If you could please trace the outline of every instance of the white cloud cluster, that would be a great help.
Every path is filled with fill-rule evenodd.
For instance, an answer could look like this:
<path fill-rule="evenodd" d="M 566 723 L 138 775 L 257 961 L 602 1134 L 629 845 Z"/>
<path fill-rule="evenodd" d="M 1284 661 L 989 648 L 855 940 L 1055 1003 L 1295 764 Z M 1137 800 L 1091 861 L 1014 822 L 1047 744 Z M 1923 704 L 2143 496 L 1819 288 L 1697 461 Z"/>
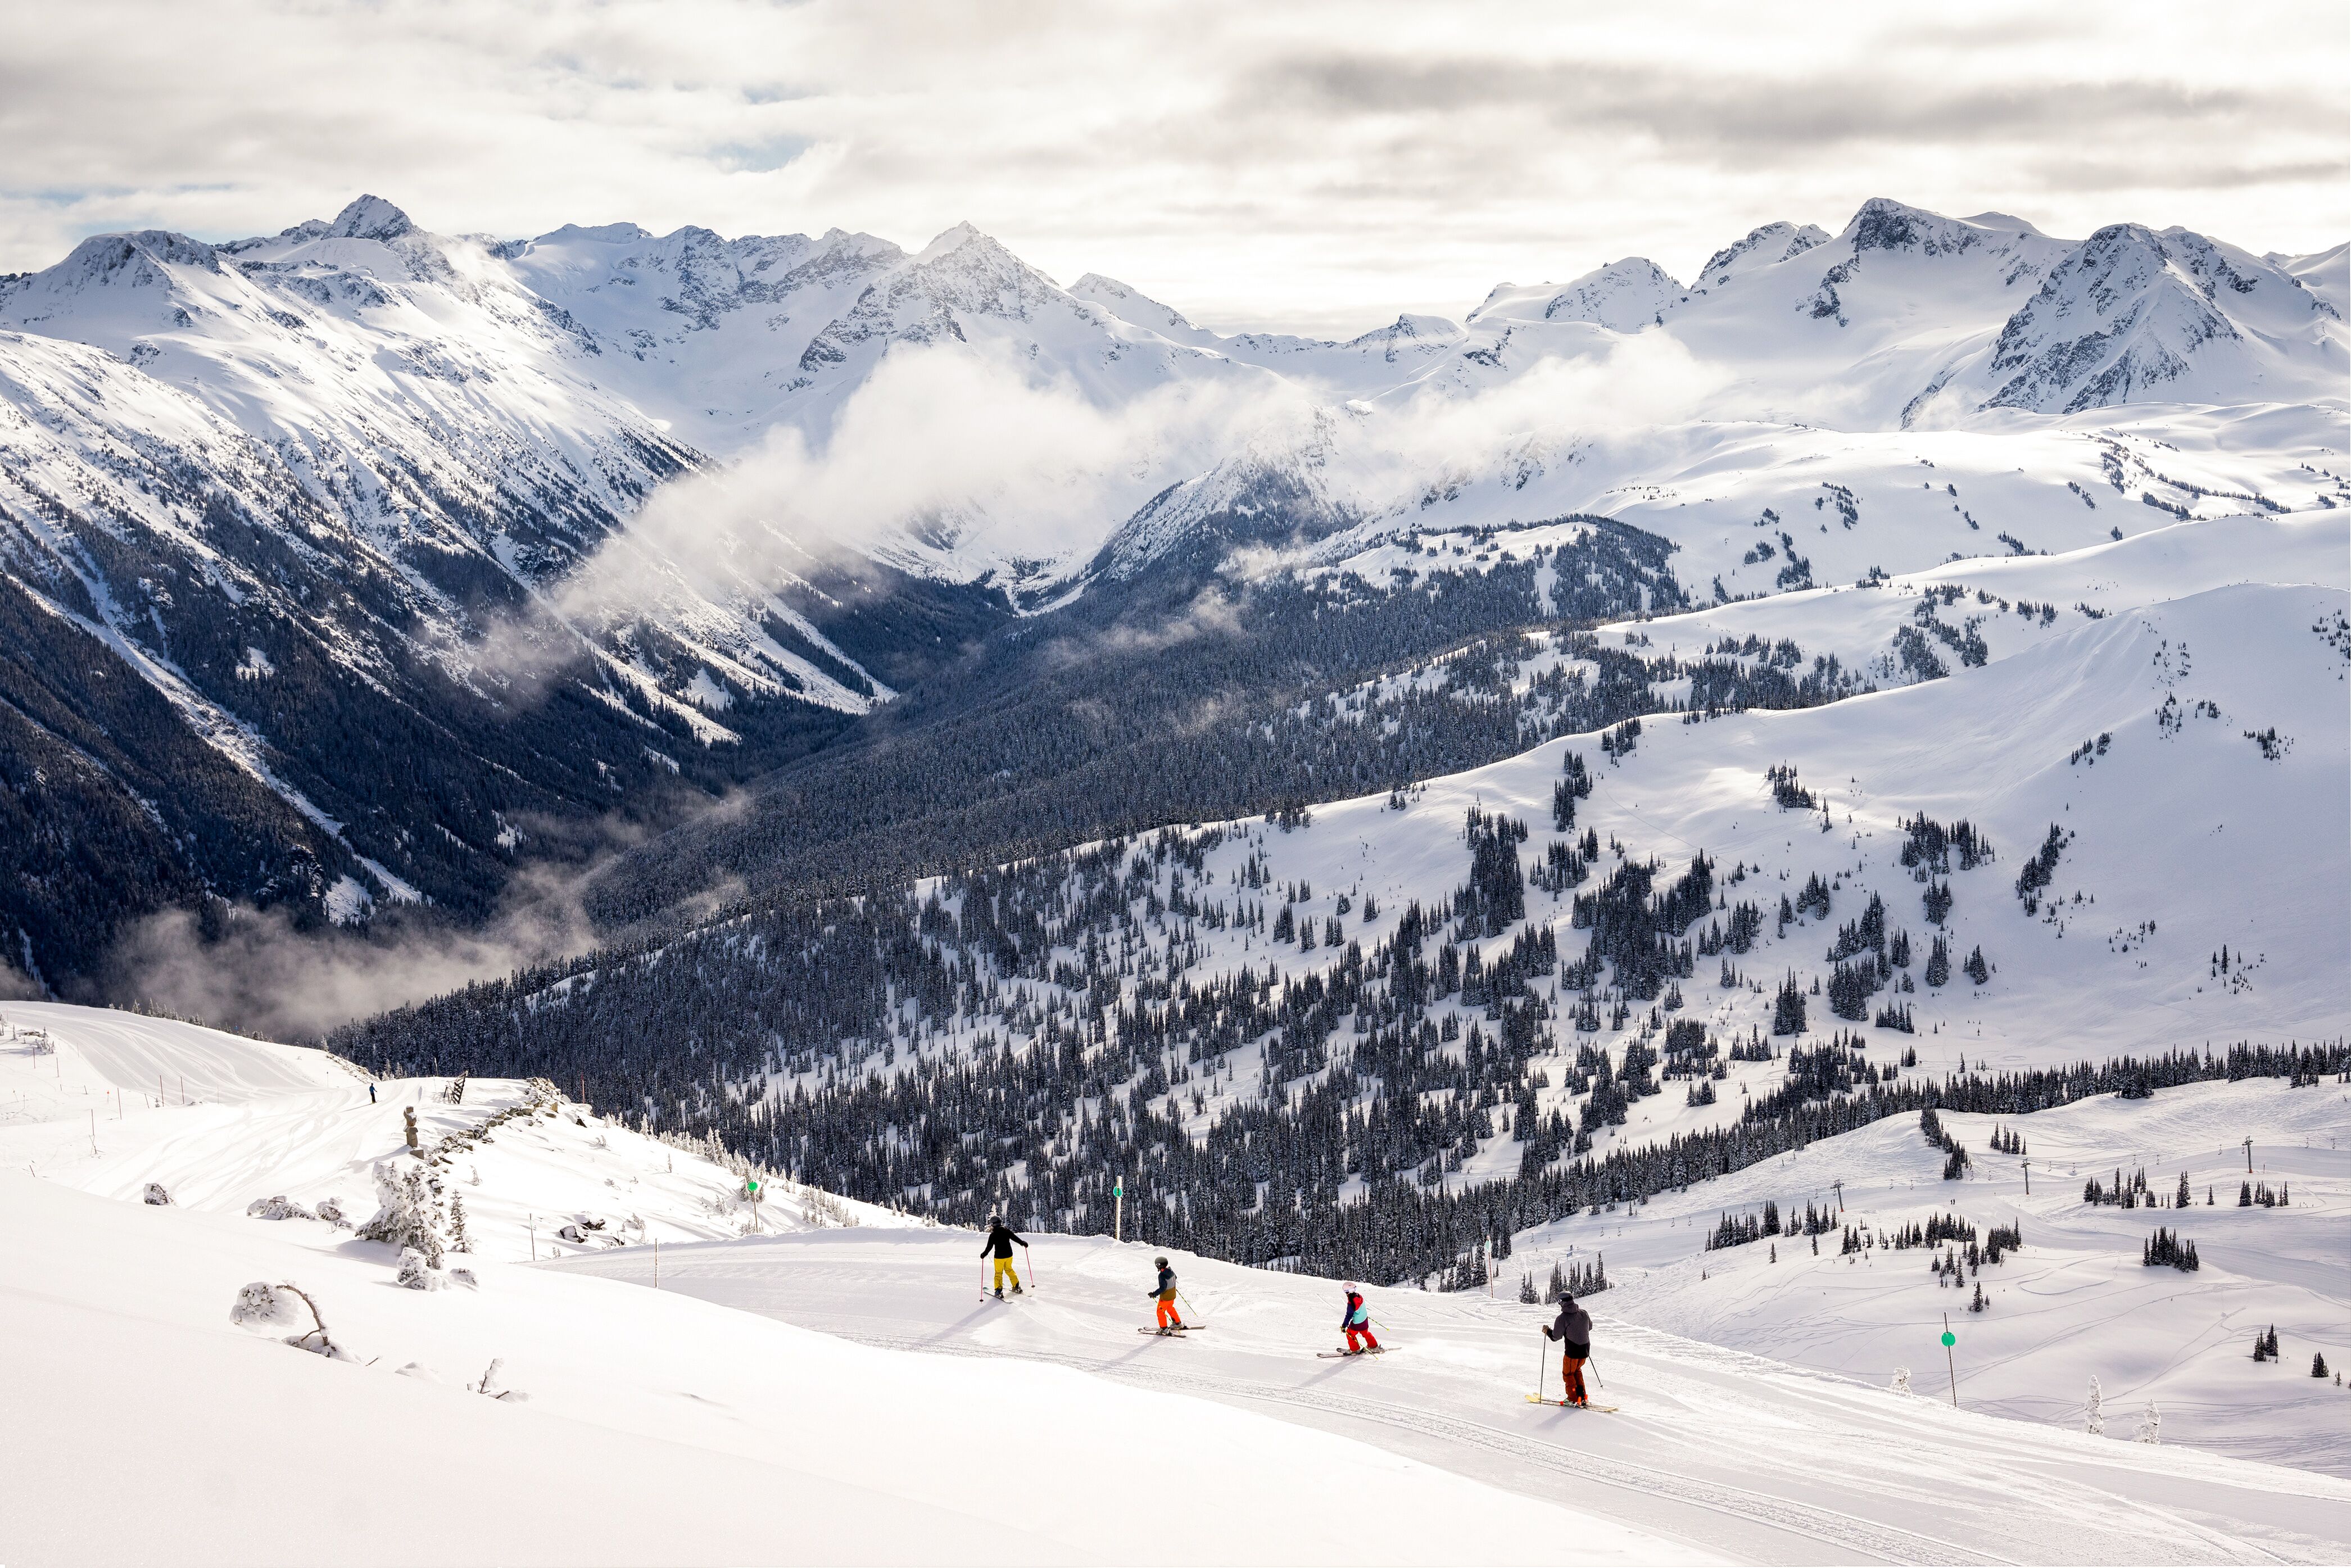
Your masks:
<path fill-rule="evenodd" d="M 440 230 L 515 234 L 614 218 L 752 233 L 846 227 L 916 239 L 966 216 L 1058 276 L 1108 271 L 1218 325 L 1359 329 L 1404 308 L 1458 313 L 1498 278 L 1564 278 L 1631 251 L 1687 275 L 1715 246 L 1773 218 L 1837 225 L 1867 195 L 1888 194 L 1943 212 L 2011 211 L 2070 235 L 2120 219 L 2189 225 L 2257 249 L 2318 249 L 2351 228 L 2344 120 L 2351 76 L 2339 4 L 2254 0 L 2230 7 L 2105 0 L 2063 8 L 2003 0 L 1959 11 L 1832 1 L 1791 13 L 1731 0 L 1656 9 L 1315 0 L 1275 7 L 1208 0 L 1098 7 L 646 0 L 555 8 L 523 0 L 394 0 L 358 7 L 301 0 L 88 0 L 77 5 L 15 6 L 0 63 L 0 268 L 46 266 L 82 233 L 155 223 L 218 237 L 272 229 L 374 189 Z"/>

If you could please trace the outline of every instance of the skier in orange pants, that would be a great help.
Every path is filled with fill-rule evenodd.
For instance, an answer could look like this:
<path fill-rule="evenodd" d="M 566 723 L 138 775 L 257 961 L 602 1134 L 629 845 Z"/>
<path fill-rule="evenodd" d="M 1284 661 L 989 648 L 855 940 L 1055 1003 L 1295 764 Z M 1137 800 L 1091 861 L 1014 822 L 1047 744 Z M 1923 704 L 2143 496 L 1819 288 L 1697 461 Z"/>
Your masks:
<path fill-rule="evenodd" d="M 1580 1370 L 1589 1357 L 1592 1323 L 1590 1314 L 1577 1305 L 1572 1295 L 1562 1297 L 1559 1315 L 1553 1323 L 1543 1328 L 1546 1339 L 1562 1343 L 1562 1375 L 1565 1403 L 1582 1407 L 1589 1402 Z"/>
<path fill-rule="evenodd" d="M 1146 1292 L 1156 1301 L 1157 1333 L 1169 1334 L 1187 1327 L 1181 1320 L 1176 1305 L 1177 1291 L 1175 1274 L 1166 1258 L 1161 1257 L 1155 1260 L 1158 1273 L 1156 1284 Z"/>

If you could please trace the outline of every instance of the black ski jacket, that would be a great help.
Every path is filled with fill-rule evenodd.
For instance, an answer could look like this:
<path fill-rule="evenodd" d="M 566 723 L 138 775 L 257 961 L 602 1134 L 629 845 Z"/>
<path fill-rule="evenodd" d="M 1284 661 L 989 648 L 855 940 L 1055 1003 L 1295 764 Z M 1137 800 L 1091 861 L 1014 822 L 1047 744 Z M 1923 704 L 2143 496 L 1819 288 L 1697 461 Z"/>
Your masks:
<path fill-rule="evenodd" d="M 1546 1325 L 1543 1332 L 1547 1340 L 1563 1341 L 1569 1355 L 1588 1356 L 1592 1332 L 1591 1315 L 1578 1305 L 1562 1301 L 1558 1316 L 1553 1324 Z"/>
<path fill-rule="evenodd" d="M 1012 1255 L 1012 1246 L 1017 1243 L 1026 1248 L 1026 1240 L 1000 1223 L 991 1228 L 982 1248 L 983 1257 L 992 1256 L 1000 1259 L 1009 1259 Z"/>

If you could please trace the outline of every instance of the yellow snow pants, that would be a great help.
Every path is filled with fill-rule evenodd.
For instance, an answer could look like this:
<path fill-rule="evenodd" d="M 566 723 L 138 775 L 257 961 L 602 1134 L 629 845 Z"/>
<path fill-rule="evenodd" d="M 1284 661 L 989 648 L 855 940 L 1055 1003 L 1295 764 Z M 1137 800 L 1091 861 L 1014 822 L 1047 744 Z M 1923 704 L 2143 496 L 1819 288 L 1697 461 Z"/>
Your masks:
<path fill-rule="evenodd" d="M 1020 1282 L 1010 1258 L 995 1258 L 994 1261 L 994 1289 L 1000 1292 L 1004 1288 L 1008 1276 L 1015 1290 L 1020 1289 Z"/>

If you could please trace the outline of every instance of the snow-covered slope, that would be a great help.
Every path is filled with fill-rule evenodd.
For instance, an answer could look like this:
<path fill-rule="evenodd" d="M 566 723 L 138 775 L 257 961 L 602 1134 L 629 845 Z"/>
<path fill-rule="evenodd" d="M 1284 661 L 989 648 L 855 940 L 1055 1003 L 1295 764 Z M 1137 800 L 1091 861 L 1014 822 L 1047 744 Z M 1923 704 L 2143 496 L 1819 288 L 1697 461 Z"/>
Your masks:
<path fill-rule="evenodd" d="M 611 1125 L 539 1087 L 477 1081 L 452 1105 L 441 1082 L 365 1083 L 320 1054 L 92 1009 L 16 1007 L 0 1049 L 0 1131 L 11 1168 L 0 1176 L 0 1237 L 22 1265 L 0 1288 L 0 1333 L 42 1351 L 16 1368 L 1 1459 L 17 1482 L 6 1528 L 11 1550 L 46 1563 L 408 1561 L 694 1563 L 724 1560 L 1070 1562 L 1427 1561 L 1444 1555 L 1462 1518 L 1500 1533 L 1481 1557 L 1501 1563 L 1712 1561 L 1669 1532 L 1614 1522 L 1270 1416 L 1042 1367 L 946 1361 L 859 1345 L 694 1299 L 529 1268 L 528 1259 L 605 1249 L 604 1217 L 623 1204 L 657 1219 L 628 1236 L 671 1243 L 745 1233 L 739 1180 L 704 1159 Z M 404 1169 L 399 1118 L 421 1107 L 428 1149 L 452 1133 L 488 1130 L 454 1167 L 423 1162 L 464 1199 L 470 1251 L 450 1251 L 441 1290 L 392 1289 L 397 1249 L 319 1218 L 246 1213 L 244 1195 L 286 1197 L 305 1211 L 338 1196 L 356 1221 L 373 1210 L 340 1188 L 378 1159 Z M 299 1287 L 340 1354 L 310 1355 L 282 1342 L 311 1318 L 262 1329 L 232 1323 L 230 1307 L 249 1281 Z M 912 1228 L 883 1211 L 789 1188 L 762 1207 L 764 1229 Z M 173 1455 L 126 1511 L 101 1479 L 131 1430 L 149 1453 Z M 428 1521 L 385 1511 L 380 1468 L 352 1458 L 389 1448 L 401 1454 L 399 1483 L 437 1497 Z M 80 1115 L 53 1116 L 79 1091 L 121 1112 L 100 1124 L 96 1158 L 43 1142 L 89 1139 Z M 1373 1477 L 1399 1512 L 1364 1513 L 1354 1500 Z M 1020 1433 L 1019 1443 L 969 1444 L 975 1420 Z M 651 1282 L 670 1245 L 639 1248 Z M 163 1105 L 140 1092 L 152 1072 L 166 1082 Z M 148 1182 L 162 1182 L 172 1202 L 141 1202 Z M 955 1461 L 908 1464 L 909 1448 Z"/>
<path fill-rule="evenodd" d="M 1939 1122 L 1970 1155 L 1963 1179 L 1941 1180 L 1946 1156 L 1907 1116 L 1834 1137 L 1728 1176 L 1523 1232 L 1499 1270 L 1508 1283 L 1603 1259 L 1613 1287 L 1593 1303 L 1608 1316 L 1884 1386 L 1904 1366 L 1917 1394 L 1980 1411 L 2083 1431 L 2090 1379 L 2098 1380 L 2108 1438 L 2131 1437 L 2153 1401 L 2164 1442 L 2351 1477 L 2351 1436 L 2343 1385 L 2310 1375 L 2314 1355 L 2335 1369 L 2351 1359 L 2339 1242 L 2351 1202 L 2351 1152 L 2338 1147 L 2347 1091 L 2334 1081 L 2296 1088 L 2271 1079 L 2164 1088 L 2144 1102 L 2105 1096 L 2044 1112 L 2001 1115 L 1943 1112 Z M 1911 1225 L 1955 1215 L 1982 1238 L 2001 1225 L 2019 1228 L 2022 1248 L 1949 1278 L 1928 1267 L 1966 1242 L 1893 1249 L 1888 1240 Z M 1761 1217 L 1766 1200 L 1778 1205 L 1782 1234 L 1715 1249 L 1706 1245 L 1723 1216 Z M 2201 1266 L 2191 1272 L 2143 1263 L 2144 1245 L 2158 1228 L 2195 1244 Z M 2148 1191 L 2133 1209 L 2084 1201 L 2085 1181 L 2113 1188 L 2117 1169 L 2126 1186 L 2143 1170 Z M 2237 1204 L 2243 1183 L 2287 1192 L 2285 1207 Z M 2281 1339 L 2278 1361 L 2252 1362 L 2253 1335 L 2274 1326 Z M 1807 1208 L 1834 1216 L 1830 1228 L 1809 1239 L 1800 1233 Z M 1947 1313 L 1959 1343 L 1947 1365 L 1936 1339 Z M 1993 1147 L 1994 1132 L 2022 1140 L 2020 1153 Z M 1871 1245 L 1843 1252 L 1847 1227 Z M 2172 1207 L 2183 1174 L 2192 1203 Z M 1969 1311 L 1978 1283 L 1987 1309 Z"/>
<path fill-rule="evenodd" d="M 1505 1298 L 1367 1290 L 1383 1356 L 1318 1361 L 1334 1342 L 1343 1297 L 1336 1282 L 1172 1255 L 1189 1316 L 1207 1327 L 1180 1343 L 1138 1338 L 1155 1249 L 1144 1239 L 1032 1237 L 1034 1295 L 1003 1306 L 973 1301 L 974 1239 L 968 1232 L 855 1232 L 664 1251 L 662 1288 L 876 1345 L 925 1350 L 949 1367 L 1032 1361 L 1337 1433 L 1533 1498 L 1567 1498 L 1586 1515 L 1732 1561 L 2247 1561 L 2331 1558 L 2351 1531 L 2351 1482 L 2171 1444 L 2188 1416 L 2176 1411 L 2157 1448 L 1993 1417 L 1915 1395 L 1798 1371 L 1765 1355 L 1635 1326 L 1609 1312 L 1613 1292 L 1594 1298 L 1597 1398 L 1618 1407 L 1602 1416 L 1527 1404 L 1540 1374 L 1557 1396 L 1556 1352 L 1539 1335 L 1551 1310 Z M 649 1284 L 651 1260 L 631 1251 L 566 1262 L 564 1271 Z M 1500 1531 L 1464 1521 L 1468 1542 L 1439 1555 L 1488 1560 L 1506 1544 Z M 1932 1320 L 1910 1327 L 1931 1348 Z"/>
<path fill-rule="evenodd" d="M 2288 1349 L 2329 1343 L 2264 1283 L 2297 1249 L 2268 1242 L 2265 1260 L 2211 1239 L 2193 1305 L 2098 1336 L 2110 1370 L 2107 1435 L 1998 1418 L 2033 1364 L 2083 1360 L 2052 1315 L 2085 1326 L 2141 1283 L 2087 1252 L 2126 1249 L 2069 1199 L 2012 1197 L 2004 1155 L 1959 1187 L 1970 1218 L 2024 1215 L 2025 1249 L 1987 1269 L 1995 1307 L 1959 1322 L 1966 1376 L 1955 1412 L 1918 1376 L 1909 1396 L 1777 1360 L 1774 1339 L 1823 1359 L 1791 1311 L 1837 1260 L 1731 1262 L 1731 1274 L 1691 1283 L 1681 1210 L 1743 1197 L 1764 1170 L 1523 1239 L 1529 1266 L 1567 1246 L 1658 1251 L 1657 1268 L 1615 1260 L 1619 1289 L 1594 1298 L 1600 1415 L 1530 1405 L 1528 1385 L 1553 1379 L 1542 1307 L 1488 1295 L 1368 1290 L 1381 1358 L 1327 1361 L 1337 1282 L 1175 1255 L 1190 1339 L 1138 1338 L 1155 1247 L 1148 1209 L 1129 1212 L 1137 1239 L 1030 1234 L 1016 1301 L 976 1300 L 979 1238 L 830 1199 L 783 1237 L 671 1219 L 657 1248 L 536 1239 L 536 1266 L 496 1206 L 629 1170 L 645 1204 L 732 1177 L 687 1151 L 627 1136 L 540 1087 L 475 1081 L 455 1105 L 434 1097 L 443 1082 L 365 1083 L 327 1058 L 166 1021 L 46 1006 L 11 1009 L 0 1085 L 22 1112 L 35 1081 L 120 1092 L 158 1072 L 209 1104 L 140 1104 L 100 1128 L 108 1162 L 0 1172 L 0 1237 L 23 1267 L 0 1286 L 0 1332 L 22 1346 L 0 1458 L 17 1480 L 10 1545 L 41 1562 L 407 1562 L 769 1560 L 1238 1563 L 1949 1561 L 2330 1562 L 2351 1542 L 2351 1487 L 2331 1476 L 2244 1457 L 2262 1445 L 2222 1440 L 2182 1378 L 2228 1376 L 2220 1350 L 2143 1375 L 2199 1306 L 2278 1324 Z M 392 1118 L 422 1089 L 429 1144 L 472 1124 L 481 1186 L 456 1176 L 474 1249 L 447 1254 L 439 1289 L 394 1289 L 394 1249 L 319 1219 L 246 1214 L 244 1191 L 305 1198 L 350 1153 L 437 1173 L 399 1153 Z M 1764 1186 L 1784 1198 L 1837 1164 L 1856 1223 L 1898 1220 L 1901 1153 L 1850 1159 L 1833 1139 Z M 2322 1226 L 2343 1199 L 2339 1155 L 2260 1148 L 2265 1175 L 2294 1182 L 2292 1207 L 2237 1213 L 2235 1228 Z M 2163 1107 L 2182 1140 L 2222 1110 L 2269 1135 L 2335 1090 L 2242 1087 Z M 2104 1162 L 2114 1124 L 2086 1108 L 2021 1120 L 2042 1166 Z M 1885 1279 L 1865 1306 L 1876 1334 L 1929 1338 L 1938 1320 Z M 172 1462 L 141 1480 L 141 1508 L 120 1508 L 110 1464 L 127 1430 Z M 2340 1389 L 2303 1376 L 2276 1427 L 2324 1428 Z M 1650 1325 L 1676 1305 L 1719 1319 L 1723 1343 Z M 2124 1442 L 2148 1391 L 2161 1396 L 2161 1444 Z M 281 1322 L 231 1314 L 253 1282 L 276 1290 Z M 434 1499 L 423 1520 L 384 1508 L 387 1483 Z M 172 1203 L 143 1203 L 129 1172 L 171 1176 Z M 349 1455 L 398 1453 L 396 1483 Z M 2035 1314 L 2017 1303 L 2045 1282 L 2066 1292 Z M 1720 1297 L 1735 1290 L 1754 1310 L 1722 1320 Z M 1862 1347 L 1838 1369 L 1875 1371 Z"/>

